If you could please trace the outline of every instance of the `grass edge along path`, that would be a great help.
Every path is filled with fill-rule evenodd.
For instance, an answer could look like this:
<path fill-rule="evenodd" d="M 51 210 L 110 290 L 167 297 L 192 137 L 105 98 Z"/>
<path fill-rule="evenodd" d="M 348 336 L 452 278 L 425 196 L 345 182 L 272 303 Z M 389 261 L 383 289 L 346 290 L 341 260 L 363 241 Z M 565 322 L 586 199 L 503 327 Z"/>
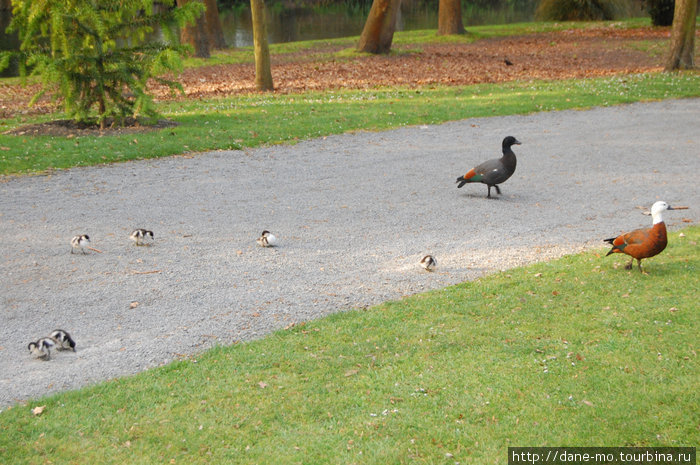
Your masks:
<path fill-rule="evenodd" d="M 604 256 L 607 248 L 497 273 L 472 281 L 360 310 L 346 311 L 272 334 L 260 340 L 223 347 L 137 375 L 19 405 L 0 413 L 0 463 L 187 464 L 264 463 L 392 464 L 397 463 L 506 463 L 507 446 L 695 446 L 698 442 L 698 332 L 697 291 L 700 287 L 699 225 L 670 233 L 668 249 L 645 263 L 648 275 L 622 269 L 627 257 Z M 31 412 L 36 406 L 45 407 L 39 416 Z"/>
<path fill-rule="evenodd" d="M 234 150 L 272 144 L 293 143 L 303 140 L 360 130 L 382 130 L 421 124 L 435 124 L 468 118 L 532 113 L 540 111 L 579 109 L 635 102 L 700 96 L 700 73 L 656 73 L 561 81 L 516 82 L 504 84 L 486 84 L 462 87 L 385 88 L 368 91 L 345 91 L 281 95 L 251 95 L 212 100 L 165 102 L 159 108 L 167 118 L 177 122 L 179 126 L 145 133 L 86 137 L 20 136 L 0 134 L 0 175 L 44 172 L 59 169 L 222 149 Z M 28 122 L 18 119 L 1 120 L 3 131 L 17 127 Z M 56 119 L 56 114 L 42 119 Z"/>

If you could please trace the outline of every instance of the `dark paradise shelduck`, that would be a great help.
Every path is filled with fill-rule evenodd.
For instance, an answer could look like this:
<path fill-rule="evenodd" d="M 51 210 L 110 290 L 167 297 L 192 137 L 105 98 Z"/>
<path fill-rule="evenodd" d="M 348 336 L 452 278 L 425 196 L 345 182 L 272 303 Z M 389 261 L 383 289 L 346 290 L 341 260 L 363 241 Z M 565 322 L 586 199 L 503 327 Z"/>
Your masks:
<path fill-rule="evenodd" d="M 641 265 L 641 260 L 645 258 L 649 258 L 659 254 L 664 250 L 667 244 L 667 233 L 665 224 L 662 217 L 663 210 L 677 210 L 686 209 L 689 207 L 678 207 L 674 208 L 663 201 L 656 201 L 651 208 L 651 214 L 653 221 L 653 226 L 650 228 L 644 228 L 625 233 L 615 238 L 604 239 L 604 241 L 609 243 L 614 247 L 605 255 L 607 256 L 613 253 L 623 253 L 633 257 L 624 269 L 631 269 L 635 258 L 637 261 L 640 272 L 643 272 Z"/>
<path fill-rule="evenodd" d="M 511 177 L 515 170 L 517 162 L 516 157 L 511 148 L 514 145 L 522 144 L 513 136 L 507 136 L 502 143 L 502 150 L 503 154 L 502 158 L 489 160 L 479 165 L 472 169 L 466 174 L 457 178 L 458 188 L 461 188 L 464 184 L 478 182 L 488 185 L 488 193 L 487 198 L 491 198 L 490 193 L 491 187 L 494 187 L 499 195 L 501 194 L 498 184 L 502 183 Z"/>

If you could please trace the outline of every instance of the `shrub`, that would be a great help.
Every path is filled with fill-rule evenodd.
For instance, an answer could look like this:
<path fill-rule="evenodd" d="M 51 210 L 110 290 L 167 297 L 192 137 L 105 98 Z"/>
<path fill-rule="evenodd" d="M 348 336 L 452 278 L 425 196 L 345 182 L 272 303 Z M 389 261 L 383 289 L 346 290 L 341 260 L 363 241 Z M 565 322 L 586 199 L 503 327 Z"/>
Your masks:
<path fill-rule="evenodd" d="M 575 21 L 598 20 L 612 20 L 624 17 L 629 13 L 630 5 L 628 0 L 542 0 L 537 9 L 535 15 L 538 20 L 551 21 Z"/>
<path fill-rule="evenodd" d="M 647 0 L 646 4 L 647 8 L 647 11 L 651 17 L 653 26 L 669 26 L 673 23 L 674 8 L 675 4 L 674 0 Z"/>
<path fill-rule="evenodd" d="M 67 115 L 78 122 L 97 121 L 102 129 L 109 118 L 121 123 L 127 117 L 153 117 L 157 115 L 152 99 L 146 92 L 147 79 L 153 78 L 175 89 L 181 88 L 178 83 L 157 76 L 168 71 L 178 71 L 181 66 L 180 57 L 188 48 L 178 45 L 170 26 L 194 21 L 203 9 L 203 3 L 193 2 L 181 8 L 170 9 L 175 0 L 161 0 L 159 9 L 155 9 L 152 0 L 13 0 L 13 19 L 8 30 L 17 31 L 20 39 L 20 73 L 24 78 L 28 74 L 41 76 L 42 88 L 32 99 L 33 104 L 43 93 L 52 92 L 55 98 L 61 98 Z M 158 25 L 171 45 L 153 39 L 149 36 Z M 0 56 L 0 68 L 8 64 L 8 51 Z"/>

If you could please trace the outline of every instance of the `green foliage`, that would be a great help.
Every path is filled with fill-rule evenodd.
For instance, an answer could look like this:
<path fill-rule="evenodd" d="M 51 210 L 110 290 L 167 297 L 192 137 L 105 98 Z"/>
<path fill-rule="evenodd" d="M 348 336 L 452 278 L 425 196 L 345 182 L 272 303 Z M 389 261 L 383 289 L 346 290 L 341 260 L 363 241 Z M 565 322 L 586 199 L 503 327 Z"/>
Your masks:
<path fill-rule="evenodd" d="M 159 76 L 163 73 L 180 69 L 180 56 L 188 49 L 178 45 L 170 27 L 193 21 L 203 10 L 203 4 L 193 2 L 181 8 L 169 9 L 175 0 L 163 0 L 156 9 L 153 0 L 123 0 L 119 2 L 108 0 L 12 0 L 14 16 L 9 29 L 18 32 L 20 40 L 21 75 L 40 75 L 43 87 L 32 99 L 32 103 L 49 91 L 56 98 L 61 98 L 67 115 L 76 121 L 85 122 L 95 116 L 102 127 L 109 117 L 121 122 L 126 117 L 153 117 L 157 115 L 152 99 L 146 92 L 147 79 L 153 78 L 175 89 L 179 88 L 179 83 Z M 152 40 L 154 29 L 158 25 L 167 43 Z M 0 66 L 7 63 L 7 53 L 0 60 Z"/>
<path fill-rule="evenodd" d="M 627 16 L 630 9 L 630 5 L 629 0 L 542 0 L 537 9 L 535 15 L 538 20 L 553 21 L 579 21 L 602 20 L 612 20 Z"/>
<path fill-rule="evenodd" d="M 655 26 L 670 26 L 673 21 L 675 2 L 674 0 L 646 0 L 647 11 L 652 19 L 652 24 Z"/>

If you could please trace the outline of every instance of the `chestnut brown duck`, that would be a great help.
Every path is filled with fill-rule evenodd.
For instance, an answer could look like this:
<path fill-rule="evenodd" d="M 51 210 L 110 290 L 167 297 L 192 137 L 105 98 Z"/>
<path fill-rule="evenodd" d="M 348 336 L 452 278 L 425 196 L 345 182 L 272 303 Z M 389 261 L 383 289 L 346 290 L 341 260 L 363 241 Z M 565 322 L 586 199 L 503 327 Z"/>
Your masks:
<path fill-rule="evenodd" d="M 607 256 L 613 253 L 623 253 L 632 257 L 625 269 L 631 269 L 635 259 L 637 260 L 639 271 L 643 272 L 641 265 L 641 260 L 645 258 L 649 258 L 657 255 L 663 251 L 667 244 L 667 232 L 665 224 L 662 217 L 662 212 L 666 210 L 674 210 L 687 209 L 687 207 L 672 207 L 664 201 L 656 201 L 651 208 L 651 214 L 653 221 L 653 227 L 639 229 L 626 233 L 622 234 L 614 238 L 605 239 L 604 241 L 609 243 L 614 247 L 605 255 Z"/>
<path fill-rule="evenodd" d="M 464 184 L 478 182 L 488 185 L 488 191 L 487 198 L 490 198 L 491 187 L 495 187 L 497 193 L 500 195 L 501 191 L 498 185 L 504 182 L 511 177 L 515 170 L 517 162 L 516 157 L 511 147 L 522 144 L 513 136 L 507 136 L 502 143 L 502 150 L 503 156 L 498 159 L 492 159 L 482 163 L 469 171 L 464 175 L 457 178 L 458 188 L 461 188 Z"/>

